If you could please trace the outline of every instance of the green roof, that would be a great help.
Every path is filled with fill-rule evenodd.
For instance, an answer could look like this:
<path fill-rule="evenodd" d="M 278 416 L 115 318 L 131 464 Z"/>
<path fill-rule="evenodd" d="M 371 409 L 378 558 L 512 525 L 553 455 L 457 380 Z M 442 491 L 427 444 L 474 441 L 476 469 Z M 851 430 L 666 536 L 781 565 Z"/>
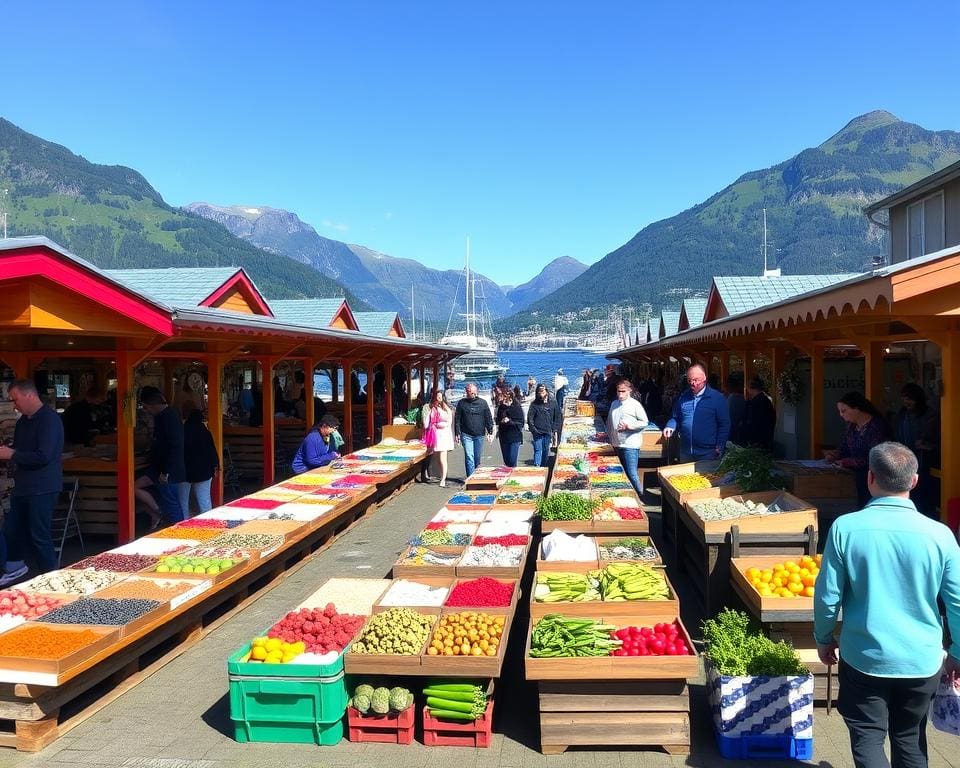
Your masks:
<path fill-rule="evenodd" d="M 685 313 L 689 328 L 693 328 L 702 324 L 707 302 L 707 298 L 688 298 L 683 301 L 682 309 Z"/>
<path fill-rule="evenodd" d="M 663 336 L 659 336 L 659 325 L 658 328 L 658 337 L 662 338 L 676 334 L 678 330 L 680 315 L 680 311 L 668 310 L 661 311 L 661 324 L 663 328 Z"/>
<path fill-rule="evenodd" d="M 777 277 L 746 276 L 714 277 L 713 284 L 729 315 L 735 315 L 780 302 L 807 292 L 818 290 L 857 276 L 858 272 L 844 274 L 812 275 L 788 275 Z"/>
<path fill-rule="evenodd" d="M 137 293 L 148 296 L 174 308 L 195 308 L 221 286 L 239 271 L 239 267 L 197 267 L 195 268 L 168 268 L 122 269 L 102 270 L 106 276 L 124 285 Z"/>
<path fill-rule="evenodd" d="M 354 315 L 360 332 L 370 336 L 386 337 L 389 335 L 398 316 L 397 312 L 355 312 Z"/>
<path fill-rule="evenodd" d="M 269 304 L 278 320 L 307 327 L 324 329 L 329 327 L 344 301 L 342 298 L 324 299 L 271 300 Z"/>

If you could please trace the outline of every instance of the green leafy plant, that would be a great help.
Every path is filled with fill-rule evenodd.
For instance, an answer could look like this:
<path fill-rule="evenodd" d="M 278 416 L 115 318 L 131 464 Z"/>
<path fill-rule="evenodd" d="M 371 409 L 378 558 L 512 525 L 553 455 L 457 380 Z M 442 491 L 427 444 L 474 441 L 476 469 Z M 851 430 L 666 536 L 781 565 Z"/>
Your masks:
<path fill-rule="evenodd" d="M 783 641 L 774 642 L 761 633 L 747 614 L 730 609 L 724 609 L 713 618 L 705 620 L 702 625 L 705 648 L 704 654 L 716 668 L 719 674 L 726 676 L 791 676 L 806 675 L 810 672 L 797 655 L 795 650 Z"/>
<path fill-rule="evenodd" d="M 804 383 L 802 378 L 800 377 L 796 363 L 794 362 L 781 371 L 777 378 L 777 389 L 779 398 L 785 403 L 792 405 L 797 405 L 803 397 L 804 393 Z"/>
<path fill-rule="evenodd" d="M 765 450 L 756 446 L 750 446 L 742 447 L 728 442 L 726 451 L 718 467 L 718 474 L 733 473 L 736 482 L 745 492 L 752 492 L 768 490 L 776 487 L 774 480 L 774 468 L 772 456 Z"/>

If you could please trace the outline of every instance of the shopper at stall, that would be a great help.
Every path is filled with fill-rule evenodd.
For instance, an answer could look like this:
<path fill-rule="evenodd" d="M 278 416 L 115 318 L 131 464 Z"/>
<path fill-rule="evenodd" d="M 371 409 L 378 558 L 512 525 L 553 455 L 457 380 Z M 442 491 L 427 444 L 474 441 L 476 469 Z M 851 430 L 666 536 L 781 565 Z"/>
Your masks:
<path fill-rule="evenodd" d="M 0 563 L 3 567 L 0 586 L 4 586 L 24 577 L 28 571 L 23 552 L 26 539 L 35 553 L 37 567 L 42 573 L 56 568 L 57 560 L 51 533 L 52 516 L 63 482 L 61 463 L 64 443 L 64 429 L 60 418 L 54 410 L 41 401 L 35 382 L 22 379 L 13 382 L 8 389 L 8 396 L 21 416 L 15 424 L 12 446 L 0 445 L 0 460 L 13 464 L 14 485 L 0 545 Z"/>
<path fill-rule="evenodd" d="M 527 425 L 533 439 L 534 461 L 535 466 L 544 467 L 548 465 L 551 444 L 554 435 L 559 429 L 559 410 L 556 406 L 555 401 L 550 398 L 546 385 L 541 383 L 537 387 L 534 400 L 528 408 L 527 417 Z"/>
<path fill-rule="evenodd" d="M 680 439 L 679 453 L 681 462 L 719 458 L 724 452 L 729 435 L 730 419 L 726 401 L 721 393 L 707 385 L 707 375 L 703 366 L 695 363 L 687 371 L 688 388 L 673 400 L 672 414 L 663 431 L 664 439 L 669 440 L 676 431 Z"/>
<path fill-rule="evenodd" d="M 577 399 L 584 400 L 590 399 L 592 375 L 590 368 L 585 368 L 581 378 L 580 387 Z"/>
<path fill-rule="evenodd" d="M 489 405 L 486 400 L 479 398 L 477 384 L 469 383 L 465 389 L 465 396 L 457 402 L 454 418 L 454 429 L 455 443 L 464 445 L 465 477 L 469 477 L 481 463 L 484 437 L 491 443 L 493 439 L 494 424 Z"/>
<path fill-rule="evenodd" d="M 434 474 L 439 476 L 439 487 L 446 487 L 446 481 L 448 470 L 448 454 L 454 447 L 453 424 L 453 411 L 447 401 L 443 390 L 437 388 L 432 395 L 425 417 L 424 442 L 434 458 L 430 460 L 434 467 Z M 428 475 L 427 481 L 431 481 Z"/>
<path fill-rule="evenodd" d="M 328 414 L 322 417 L 314 426 L 303 440 L 295 455 L 292 464 L 293 473 L 299 474 L 309 470 L 324 466 L 341 457 L 338 452 L 334 434 L 340 423 L 336 416 Z"/>
<path fill-rule="evenodd" d="M 859 506 L 865 505 L 870 499 L 867 483 L 868 461 L 869 453 L 872 448 L 885 440 L 888 433 L 887 427 L 878 409 L 863 394 L 854 391 L 843 394 L 836 405 L 840 416 L 847 425 L 847 429 L 838 449 L 826 452 L 825 458 L 839 466 L 850 469 L 854 473 L 857 491 L 857 502 Z"/>
<path fill-rule="evenodd" d="M 830 527 L 814 594 L 814 634 L 821 662 L 829 666 L 839 663 L 839 711 L 848 727 L 855 766 L 927 766 L 926 716 L 944 665 L 943 631 L 938 598 L 943 602 L 952 640 L 946 660 L 946 671 L 952 676 L 960 670 L 960 549 L 949 528 L 919 515 L 908 494 L 918 481 L 916 456 L 900 443 L 884 442 L 869 450 L 867 484 L 872 499 L 862 510 L 842 516 Z M 884 755 L 884 742 L 889 729 L 891 762 Z M 833 634 L 842 611 L 839 645 Z"/>
<path fill-rule="evenodd" d="M 190 518 L 191 500 L 191 491 L 196 500 L 198 512 L 202 513 L 212 509 L 211 486 L 212 480 L 221 465 L 213 438 L 203 421 L 202 410 L 195 408 L 189 411 L 183 426 L 184 442 L 185 481 L 179 485 L 180 504 L 185 517 Z"/>
<path fill-rule="evenodd" d="M 184 455 L 184 436 L 183 425 L 177 411 L 169 406 L 162 392 L 153 386 L 144 386 L 139 393 L 144 410 L 153 417 L 153 431 L 149 457 L 149 465 L 145 476 L 137 481 L 137 486 L 144 490 L 148 487 L 156 494 L 160 517 L 154 519 L 153 528 L 164 518 L 169 522 L 183 521 L 185 512 L 181 509 L 179 484 L 185 482 L 186 474 Z"/>
<path fill-rule="evenodd" d="M 559 367 L 553 381 L 553 388 L 555 399 L 557 400 L 558 406 L 562 411 L 564 401 L 566 397 L 569 381 L 567 377 L 565 376 L 562 368 Z"/>
<path fill-rule="evenodd" d="M 748 386 L 748 398 L 745 403 L 741 435 L 742 445 L 756 445 L 769 452 L 773 450 L 773 444 L 776 420 L 775 408 L 772 400 L 765 390 L 765 385 L 759 377 L 753 377 Z"/>
<path fill-rule="evenodd" d="M 506 380 L 504 374 L 500 374 L 497 378 L 492 390 L 493 398 L 493 402 L 494 406 L 498 406 L 503 401 L 504 397 L 507 392 L 512 392 L 512 389 Z"/>
<path fill-rule="evenodd" d="M 607 431 L 611 445 L 616 449 L 622 466 L 635 491 L 642 497 L 643 487 L 638 471 L 640 449 L 642 448 L 642 432 L 649 422 L 646 413 L 640 402 L 633 397 L 633 389 L 630 381 L 625 378 L 620 380 L 616 389 L 617 399 L 612 403 L 607 422 Z"/>
<path fill-rule="evenodd" d="M 498 406 L 495 419 L 497 434 L 504 465 L 510 467 L 516 467 L 523 436 L 524 413 L 520 404 L 513 394 L 509 394 L 504 397 L 503 402 Z"/>
<path fill-rule="evenodd" d="M 939 467 L 940 423 L 939 414 L 928 405 L 925 391 L 918 385 L 912 382 L 904 385 L 900 391 L 902 405 L 894 419 L 894 435 L 896 440 L 912 449 L 918 460 L 918 482 L 916 487 L 911 493 L 911 498 L 922 513 L 935 518 L 938 501 L 935 479 L 930 475 L 930 468 Z"/>
<path fill-rule="evenodd" d="M 97 427 L 97 412 L 101 404 L 105 401 L 105 397 L 99 387 L 94 385 L 85 392 L 84 397 L 71 404 L 63 414 L 63 421 L 65 444 L 85 445 L 89 443 Z"/>

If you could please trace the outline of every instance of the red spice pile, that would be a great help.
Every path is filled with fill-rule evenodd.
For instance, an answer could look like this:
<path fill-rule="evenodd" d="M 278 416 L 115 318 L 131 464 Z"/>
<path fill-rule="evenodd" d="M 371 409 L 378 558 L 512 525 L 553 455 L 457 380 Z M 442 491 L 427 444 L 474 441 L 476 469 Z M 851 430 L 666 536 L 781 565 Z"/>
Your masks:
<path fill-rule="evenodd" d="M 528 535 L 510 534 L 497 536 L 475 536 L 473 542 L 474 546 L 494 545 L 509 546 L 526 546 L 529 540 Z"/>
<path fill-rule="evenodd" d="M 502 582 L 488 577 L 482 577 L 477 579 L 458 582 L 450 592 L 445 605 L 457 607 L 505 607 L 510 605 L 514 591 L 514 584 Z"/>

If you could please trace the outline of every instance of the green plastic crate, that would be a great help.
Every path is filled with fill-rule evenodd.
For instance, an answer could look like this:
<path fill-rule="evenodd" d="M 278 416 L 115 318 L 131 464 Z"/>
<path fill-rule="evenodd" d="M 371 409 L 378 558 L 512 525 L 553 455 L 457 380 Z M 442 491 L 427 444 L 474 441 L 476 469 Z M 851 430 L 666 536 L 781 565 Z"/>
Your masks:
<path fill-rule="evenodd" d="M 342 654 L 334 665 L 267 664 L 241 661 L 250 652 L 247 646 L 231 656 L 228 663 L 231 717 L 234 723 L 236 742 L 274 742 L 334 745 L 343 738 L 343 720 L 348 700 L 343 671 Z"/>

